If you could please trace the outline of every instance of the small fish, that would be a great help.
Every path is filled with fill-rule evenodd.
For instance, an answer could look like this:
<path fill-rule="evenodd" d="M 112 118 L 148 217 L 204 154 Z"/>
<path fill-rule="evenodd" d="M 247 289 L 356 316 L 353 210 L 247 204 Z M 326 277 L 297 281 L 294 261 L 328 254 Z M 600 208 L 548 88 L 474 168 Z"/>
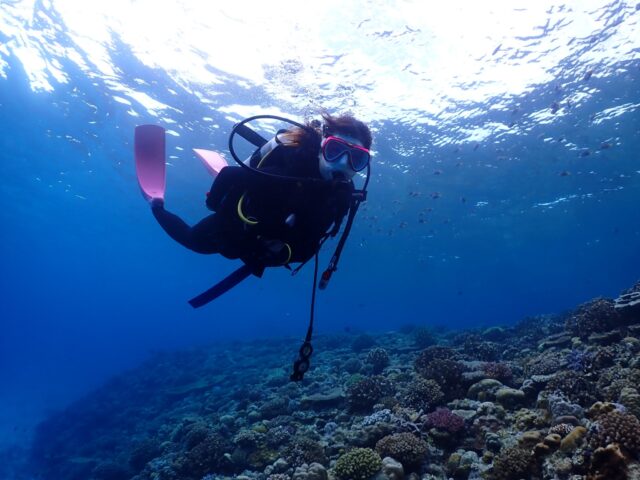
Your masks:
<path fill-rule="evenodd" d="M 590 149 L 586 148 L 580 152 L 580 157 L 586 157 L 590 155 L 591 153 Z"/>
<path fill-rule="evenodd" d="M 551 105 L 551 113 L 554 114 L 559 110 L 560 106 L 558 103 L 559 102 L 553 102 Z"/>
<path fill-rule="evenodd" d="M 570 172 L 565 170 L 565 171 L 560 172 L 559 175 L 564 177 L 565 176 L 570 176 L 571 174 Z"/>
<path fill-rule="evenodd" d="M 432 173 L 435 175 L 439 175 L 442 174 L 442 171 L 440 170 L 436 170 Z"/>
<path fill-rule="evenodd" d="M 602 142 L 600 146 L 600 149 L 608 149 L 612 147 L 612 144 L 608 142 Z"/>
<path fill-rule="evenodd" d="M 586 71 L 584 77 L 583 76 L 583 81 L 588 81 L 591 77 L 593 73 L 593 70 L 591 69 Z"/>
<path fill-rule="evenodd" d="M 440 192 L 432 192 L 430 195 L 432 199 L 436 199 L 440 198 L 441 195 Z"/>

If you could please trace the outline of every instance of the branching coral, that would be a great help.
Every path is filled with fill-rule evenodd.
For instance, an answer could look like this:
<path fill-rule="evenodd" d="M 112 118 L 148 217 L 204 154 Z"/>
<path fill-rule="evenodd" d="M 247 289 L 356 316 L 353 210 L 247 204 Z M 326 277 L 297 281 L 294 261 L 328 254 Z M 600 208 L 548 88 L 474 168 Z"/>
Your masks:
<path fill-rule="evenodd" d="M 458 358 L 458 354 L 452 348 L 444 346 L 433 345 L 425 349 L 419 354 L 414 363 L 416 370 L 417 371 L 427 365 L 434 359 L 454 359 Z"/>
<path fill-rule="evenodd" d="M 225 439 L 219 434 L 211 433 L 194 446 L 184 455 L 178 457 L 174 463 L 174 468 L 181 474 L 182 478 L 189 478 L 194 477 L 199 478 L 212 471 L 228 471 L 233 467 L 224 455 L 230 450 L 229 446 Z"/>
<path fill-rule="evenodd" d="M 522 478 L 530 478 L 530 471 L 532 467 L 532 456 L 530 450 L 519 446 L 515 446 L 504 449 L 496 458 L 493 463 L 492 480 L 519 480 Z"/>
<path fill-rule="evenodd" d="M 465 332 L 456 337 L 456 343 L 462 346 L 463 356 L 470 360 L 495 361 L 499 359 L 500 355 L 500 350 L 497 343 L 487 341 L 480 334 L 469 332 Z"/>
<path fill-rule="evenodd" d="M 384 396 L 390 394 L 392 390 L 391 384 L 383 377 L 379 376 L 370 377 L 364 378 L 350 385 L 347 389 L 347 398 L 350 408 L 354 411 L 365 411 L 369 409 L 379 400 Z"/>
<path fill-rule="evenodd" d="M 640 454 L 640 421 L 634 415 L 616 410 L 598 416 L 595 422 L 595 428 L 590 432 L 589 439 L 589 443 L 593 448 L 604 447 L 612 443 L 617 443 L 622 448 L 631 454 L 636 455 Z"/>
<path fill-rule="evenodd" d="M 597 384 L 598 395 L 602 400 L 609 401 L 616 401 L 619 397 L 623 389 L 631 386 L 640 385 L 640 369 L 636 368 L 626 368 L 612 367 L 600 372 Z"/>
<path fill-rule="evenodd" d="M 637 389 L 630 387 L 626 387 L 621 390 L 619 401 L 629 412 L 639 418 L 640 418 L 640 394 Z"/>
<path fill-rule="evenodd" d="M 528 360 L 525 366 L 525 372 L 528 376 L 537 375 L 548 375 L 557 372 L 559 368 L 565 367 L 565 357 L 562 353 L 545 351 L 543 354 Z"/>
<path fill-rule="evenodd" d="M 415 369 L 422 377 L 436 381 L 444 393 L 446 398 L 451 399 L 462 393 L 463 383 L 462 375 L 464 370 L 461 364 L 456 361 L 448 359 L 434 359 L 425 364 L 417 361 L 414 365 Z"/>
<path fill-rule="evenodd" d="M 382 348 L 374 348 L 368 352 L 366 359 L 366 363 L 371 365 L 374 373 L 377 374 L 381 373 L 390 363 L 389 356 L 386 350 Z"/>
<path fill-rule="evenodd" d="M 291 443 L 285 450 L 285 456 L 290 465 L 296 467 L 305 464 L 318 463 L 322 465 L 327 465 L 328 461 L 323 448 L 318 442 L 306 437 L 301 436 L 294 439 Z"/>
<path fill-rule="evenodd" d="M 482 370 L 488 378 L 496 379 L 503 383 L 507 383 L 513 378 L 513 373 L 510 367 L 506 363 L 498 362 L 485 362 L 482 366 Z"/>
<path fill-rule="evenodd" d="M 547 389 L 551 391 L 560 391 L 571 401 L 579 404 L 585 406 L 592 404 L 596 399 L 596 386 L 590 379 L 575 372 L 567 371 L 560 371 L 555 377 L 551 379 L 547 385 Z"/>
<path fill-rule="evenodd" d="M 376 443 L 376 450 L 383 458 L 388 456 L 398 461 L 407 469 L 415 468 L 419 466 L 425 459 L 428 448 L 427 443 L 420 438 L 410 433 L 399 433 L 384 437 Z"/>
<path fill-rule="evenodd" d="M 574 335 L 584 339 L 588 338 L 590 334 L 609 331 L 617 326 L 620 320 L 620 316 L 614 307 L 614 302 L 608 299 L 600 298 L 581 305 L 576 310 L 567 320 L 565 324 L 565 329 Z"/>
<path fill-rule="evenodd" d="M 430 380 L 418 379 L 410 384 L 404 395 L 402 397 L 401 403 L 405 406 L 419 410 L 428 411 L 441 404 L 444 399 L 444 394 L 436 381 Z"/>
<path fill-rule="evenodd" d="M 380 456 L 374 450 L 367 448 L 355 448 L 338 458 L 334 470 L 337 477 L 342 480 L 365 480 L 376 474 L 382 466 L 382 462 Z"/>

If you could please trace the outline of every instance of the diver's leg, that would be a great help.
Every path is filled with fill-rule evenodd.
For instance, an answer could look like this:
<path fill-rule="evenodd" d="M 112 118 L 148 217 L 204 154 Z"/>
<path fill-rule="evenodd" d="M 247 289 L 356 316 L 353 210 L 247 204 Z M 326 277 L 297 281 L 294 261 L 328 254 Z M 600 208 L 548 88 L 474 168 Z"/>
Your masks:
<path fill-rule="evenodd" d="M 206 217 L 193 227 L 184 222 L 180 217 L 166 210 L 162 204 L 152 204 L 152 213 L 160 225 L 171 238 L 187 248 L 196 252 L 206 254 L 220 253 L 224 232 L 219 228 L 220 222 L 215 213 Z"/>

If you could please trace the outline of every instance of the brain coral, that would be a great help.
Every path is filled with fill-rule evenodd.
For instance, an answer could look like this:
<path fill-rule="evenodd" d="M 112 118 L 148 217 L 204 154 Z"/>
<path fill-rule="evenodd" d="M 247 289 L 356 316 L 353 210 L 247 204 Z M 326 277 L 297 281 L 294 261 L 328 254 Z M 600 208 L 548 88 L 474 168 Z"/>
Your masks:
<path fill-rule="evenodd" d="M 338 458 L 334 468 L 335 473 L 337 477 L 343 480 L 365 480 L 376 474 L 381 467 L 382 463 L 380 456 L 374 451 L 368 448 L 355 448 Z"/>
<path fill-rule="evenodd" d="M 427 443 L 423 440 L 410 433 L 399 433 L 386 436 L 379 440 L 376 445 L 376 451 L 383 457 L 391 457 L 400 462 L 407 469 L 418 467 L 426 457 L 428 447 Z"/>

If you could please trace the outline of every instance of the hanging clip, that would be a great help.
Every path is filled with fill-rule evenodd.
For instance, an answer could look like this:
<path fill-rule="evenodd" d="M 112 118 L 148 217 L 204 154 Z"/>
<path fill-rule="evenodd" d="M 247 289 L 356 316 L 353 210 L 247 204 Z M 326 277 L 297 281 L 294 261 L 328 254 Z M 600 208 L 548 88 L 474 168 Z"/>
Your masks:
<path fill-rule="evenodd" d="M 313 352 L 313 348 L 310 341 L 305 341 L 300 348 L 299 353 L 298 359 L 294 362 L 293 367 L 293 372 L 290 377 L 290 380 L 296 382 L 303 380 L 304 375 L 308 370 L 310 366 L 310 357 Z"/>
<path fill-rule="evenodd" d="M 331 260 L 326 270 L 322 273 L 318 287 L 320 290 L 324 290 L 327 286 L 330 280 L 332 275 L 337 269 L 336 265 L 337 259 L 336 255 L 334 255 Z"/>

